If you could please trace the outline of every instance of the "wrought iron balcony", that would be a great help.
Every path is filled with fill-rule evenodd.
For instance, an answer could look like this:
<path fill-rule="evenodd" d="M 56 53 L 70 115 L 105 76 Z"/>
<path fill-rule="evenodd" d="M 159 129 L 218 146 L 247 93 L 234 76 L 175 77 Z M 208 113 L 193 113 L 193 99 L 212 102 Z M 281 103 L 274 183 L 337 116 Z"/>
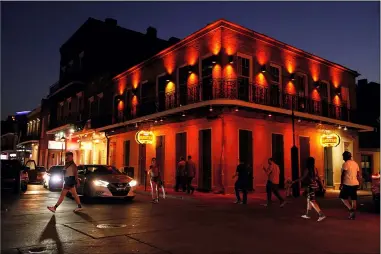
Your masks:
<path fill-rule="evenodd" d="M 329 103 L 323 100 L 319 101 L 308 97 L 295 94 L 290 94 L 283 92 L 276 86 L 261 86 L 257 84 L 238 79 L 211 79 L 206 82 L 200 82 L 193 84 L 184 85 L 180 92 L 170 92 L 159 94 L 159 98 L 142 98 L 141 102 L 137 107 L 136 115 L 131 114 L 130 119 L 139 116 L 143 116 L 166 110 L 199 102 L 208 100 L 221 99 L 240 100 L 248 102 L 291 110 L 293 106 L 295 111 L 332 118 L 345 121 L 350 121 L 354 122 L 354 113 L 348 109 L 345 101 L 340 106 Z"/>

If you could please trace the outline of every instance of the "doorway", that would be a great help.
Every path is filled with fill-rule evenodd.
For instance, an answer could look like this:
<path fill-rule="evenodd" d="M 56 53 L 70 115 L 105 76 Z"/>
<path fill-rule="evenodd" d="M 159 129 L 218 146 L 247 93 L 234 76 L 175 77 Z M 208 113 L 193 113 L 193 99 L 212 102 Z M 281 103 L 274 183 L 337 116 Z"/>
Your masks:
<path fill-rule="evenodd" d="M 139 170 L 139 181 L 141 185 L 145 185 L 147 184 L 146 181 L 146 145 L 144 144 L 139 144 L 139 162 L 138 166 Z"/>
<path fill-rule="evenodd" d="M 308 137 L 304 137 L 300 136 L 299 139 L 299 151 L 300 157 L 299 155 L 300 161 L 299 167 L 300 169 L 300 176 L 302 176 L 305 169 L 306 169 L 307 165 L 306 166 L 307 160 L 310 156 L 310 138 Z"/>
<path fill-rule="evenodd" d="M 176 162 L 175 168 L 177 168 L 177 165 L 180 160 L 180 157 L 184 157 L 185 160 L 187 153 L 187 133 L 185 132 L 181 132 L 183 133 L 177 133 L 176 136 Z"/>
<path fill-rule="evenodd" d="M 272 157 L 274 161 L 279 167 L 280 172 L 279 179 L 279 188 L 284 188 L 284 142 L 283 135 L 281 134 L 272 134 Z"/>
<path fill-rule="evenodd" d="M 161 173 L 161 178 L 164 182 L 165 168 L 165 136 L 157 136 L 156 139 L 156 158 L 157 164 L 159 167 Z"/>
<path fill-rule="evenodd" d="M 198 180 L 199 186 L 198 186 L 200 191 L 204 191 L 208 192 L 211 191 L 212 187 L 212 165 L 211 136 L 211 129 L 207 129 L 205 130 L 200 130 L 199 133 L 199 178 Z"/>
<path fill-rule="evenodd" d="M 253 144 L 252 131 L 246 130 L 239 130 L 239 160 L 243 162 L 248 166 L 249 170 L 249 175 L 248 190 L 251 191 L 253 190 Z"/>
<path fill-rule="evenodd" d="M 202 78 L 203 76 L 202 83 L 202 99 L 203 101 L 208 100 L 212 100 L 213 98 L 213 67 L 215 63 L 215 58 L 216 57 L 212 56 L 202 60 Z"/>
<path fill-rule="evenodd" d="M 129 167 L 130 165 L 130 140 L 128 140 L 124 142 L 124 165 L 125 167 Z"/>
<path fill-rule="evenodd" d="M 325 147 L 324 150 L 324 166 L 326 174 L 325 175 L 325 182 L 327 187 L 332 187 L 334 186 L 333 179 L 333 161 L 332 154 L 333 152 L 332 147 Z"/>

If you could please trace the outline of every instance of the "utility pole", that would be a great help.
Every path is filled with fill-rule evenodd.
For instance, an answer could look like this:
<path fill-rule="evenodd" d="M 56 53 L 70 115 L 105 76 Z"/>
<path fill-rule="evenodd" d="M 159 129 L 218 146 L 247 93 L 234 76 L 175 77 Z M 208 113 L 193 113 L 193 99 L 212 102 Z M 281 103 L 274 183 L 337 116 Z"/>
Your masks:
<path fill-rule="evenodd" d="M 294 112 L 295 96 L 293 96 L 292 99 L 292 125 L 293 141 L 293 145 L 291 149 L 291 156 L 292 176 L 292 180 L 294 181 L 298 179 L 299 177 L 299 160 L 298 156 L 299 156 L 298 152 L 298 148 L 296 147 L 295 138 L 295 117 Z M 292 185 L 292 192 L 294 197 L 299 197 L 300 195 L 300 183 L 296 183 Z"/>

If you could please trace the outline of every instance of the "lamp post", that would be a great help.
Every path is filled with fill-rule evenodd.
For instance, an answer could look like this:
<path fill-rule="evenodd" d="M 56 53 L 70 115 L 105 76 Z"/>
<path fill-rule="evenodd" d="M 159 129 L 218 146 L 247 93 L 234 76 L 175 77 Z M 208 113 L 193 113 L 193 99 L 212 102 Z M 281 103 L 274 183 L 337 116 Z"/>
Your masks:
<path fill-rule="evenodd" d="M 66 137 L 61 137 L 62 146 L 61 157 L 61 165 L 63 165 L 63 159 L 64 147 L 64 143 L 66 139 L 64 138 Z"/>
<path fill-rule="evenodd" d="M 291 149 L 291 156 L 292 176 L 292 180 L 294 181 L 298 179 L 299 177 L 299 167 L 298 148 L 296 147 L 295 138 L 295 121 L 294 108 L 295 96 L 293 96 L 292 99 L 292 125 L 293 141 L 293 145 Z M 299 183 L 297 183 L 292 185 L 292 192 L 294 197 L 299 197 L 300 195 L 300 187 Z"/>

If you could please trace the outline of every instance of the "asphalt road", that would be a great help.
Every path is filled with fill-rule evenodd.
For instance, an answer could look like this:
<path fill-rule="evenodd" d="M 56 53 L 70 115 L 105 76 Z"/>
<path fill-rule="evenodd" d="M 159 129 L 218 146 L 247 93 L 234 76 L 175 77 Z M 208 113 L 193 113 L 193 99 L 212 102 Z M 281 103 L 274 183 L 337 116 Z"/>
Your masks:
<path fill-rule="evenodd" d="M 370 212 L 370 197 L 361 197 L 358 216 L 355 221 L 348 220 L 346 211 L 338 199 L 326 199 L 319 201 L 328 218 L 322 222 L 316 222 L 317 217 L 315 213 L 310 221 L 299 217 L 304 212 L 305 202 L 302 198 L 291 200 L 283 209 L 276 205 L 268 209 L 260 205 L 263 201 L 255 200 L 246 205 L 235 205 L 231 199 L 207 199 L 182 199 L 169 197 L 158 204 L 151 204 L 149 195 L 138 195 L 133 202 L 115 201 L 97 201 L 84 205 L 84 212 L 75 214 L 71 211 L 75 208 L 75 202 L 67 197 L 54 215 L 46 209 L 46 205 L 54 205 L 60 193 L 46 191 L 40 186 L 29 186 L 29 191 L 18 199 L 13 199 L 5 194 L 2 195 L 1 253 L 71 253 L 75 254 L 90 253 L 167 253 L 190 254 L 277 253 L 359 253 L 363 254 L 380 253 L 380 215 Z M 102 228 L 102 224 L 109 224 L 110 228 Z"/>

